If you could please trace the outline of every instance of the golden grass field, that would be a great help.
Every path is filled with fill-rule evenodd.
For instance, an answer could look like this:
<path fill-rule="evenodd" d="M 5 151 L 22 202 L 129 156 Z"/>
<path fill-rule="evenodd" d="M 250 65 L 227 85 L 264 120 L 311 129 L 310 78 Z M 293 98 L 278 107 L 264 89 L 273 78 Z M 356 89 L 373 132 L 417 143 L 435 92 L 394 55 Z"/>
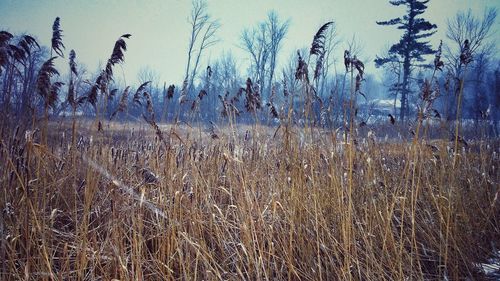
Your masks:
<path fill-rule="evenodd" d="M 381 138 L 363 136 L 346 140 L 329 130 L 291 128 L 278 130 L 264 126 L 218 126 L 215 131 L 218 137 L 213 139 L 207 129 L 196 126 L 159 125 L 167 141 L 162 143 L 146 123 L 106 124 L 100 133 L 86 121 L 79 124 L 75 147 L 71 145 L 71 124 L 52 122 L 49 127 L 48 145 L 44 145 L 38 133 L 14 126 L 2 128 L 0 159 L 0 180 L 2 188 L 0 197 L 2 242 L 0 252 L 1 280 L 433 280 L 487 280 L 481 267 L 500 244 L 499 163 L 499 144 L 497 140 L 471 142 L 453 154 L 450 141 L 417 139 L 387 143 Z"/>

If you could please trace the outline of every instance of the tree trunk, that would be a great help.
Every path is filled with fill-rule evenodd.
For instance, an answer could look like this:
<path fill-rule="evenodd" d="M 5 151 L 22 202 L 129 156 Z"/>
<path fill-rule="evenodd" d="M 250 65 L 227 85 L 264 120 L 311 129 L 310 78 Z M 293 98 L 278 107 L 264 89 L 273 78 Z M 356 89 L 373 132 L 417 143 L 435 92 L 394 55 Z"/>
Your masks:
<path fill-rule="evenodd" d="M 400 118 L 403 123 L 404 122 L 406 114 L 408 113 L 408 102 L 409 84 L 410 66 L 410 62 L 409 53 L 405 56 L 403 68 L 403 78 L 402 93 L 401 97 Z"/>

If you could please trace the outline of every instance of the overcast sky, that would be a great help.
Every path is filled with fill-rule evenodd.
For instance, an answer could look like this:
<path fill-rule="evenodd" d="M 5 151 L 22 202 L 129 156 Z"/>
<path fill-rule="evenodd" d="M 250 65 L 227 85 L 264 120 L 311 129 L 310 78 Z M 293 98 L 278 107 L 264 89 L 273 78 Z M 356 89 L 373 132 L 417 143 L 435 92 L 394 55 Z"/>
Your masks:
<path fill-rule="evenodd" d="M 181 84 L 186 63 L 186 54 L 189 32 L 188 19 L 191 7 L 191 0 L 100 0 L 71 1 L 67 0 L 0 0 L 0 28 L 15 34 L 26 32 L 35 36 L 42 45 L 50 45 L 52 23 L 57 16 L 61 17 L 61 27 L 63 31 L 63 41 L 66 46 L 65 55 L 71 49 L 75 49 L 78 61 L 86 65 L 90 72 L 96 72 L 99 62 L 103 62 L 110 56 L 115 40 L 122 34 L 131 33 L 123 67 L 124 73 L 128 84 L 137 84 L 137 72 L 143 67 L 148 66 L 160 73 L 160 82 Z M 282 64 L 298 48 L 309 46 L 318 27 L 330 20 L 335 21 L 340 37 L 345 41 L 351 39 L 354 34 L 364 47 L 361 59 L 367 60 L 367 73 L 375 71 L 373 60 L 384 48 L 399 39 L 401 32 L 392 27 L 375 25 L 375 21 L 386 20 L 402 15 L 404 9 L 392 6 L 385 0 L 254 0 L 250 1 L 230 0 L 209 0 L 208 9 L 211 16 L 220 20 L 221 26 L 218 36 L 222 41 L 206 53 L 206 59 L 213 61 L 223 52 L 231 51 L 237 59 L 242 72 L 246 72 L 248 59 L 239 47 L 239 37 L 244 27 L 250 27 L 265 19 L 268 11 L 275 9 L 282 20 L 290 19 L 290 27 L 279 59 Z M 446 19 L 455 15 L 457 11 L 470 9 L 480 16 L 486 7 L 500 7 L 500 0 L 432 0 L 424 17 L 438 25 L 438 31 L 432 38 L 431 42 L 436 47 L 440 39 L 445 39 Z M 493 39 L 500 43 L 499 19 L 495 25 L 496 34 Z M 339 48 L 337 56 L 341 59 L 345 46 L 344 42 Z"/>

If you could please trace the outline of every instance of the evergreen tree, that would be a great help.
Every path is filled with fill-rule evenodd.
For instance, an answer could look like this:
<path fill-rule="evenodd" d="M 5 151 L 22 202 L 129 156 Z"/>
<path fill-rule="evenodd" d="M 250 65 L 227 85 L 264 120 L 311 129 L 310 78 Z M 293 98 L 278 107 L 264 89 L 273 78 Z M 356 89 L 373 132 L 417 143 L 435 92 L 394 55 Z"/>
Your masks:
<path fill-rule="evenodd" d="M 407 9 L 406 15 L 388 21 L 376 22 L 380 25 L 395 25 L 398 29 L 405 30 L 399 42 L 390 47 L 388 57 L 376 57 L 375 62 L 377 67 L 398 60 L 403 64 L 403 78 L 401 86 L 401 99 L 400 118 L 403 122 L 405 117 L 409 113 L 408 98 L 410 91 L 409 84 L 412 67 L 417 62 L 423 62 L 424 60 L 422 56 L 434 53 L 428 42 L 422 40 L 433 35 L 436 31 L 437 26 L 424 19 L 419 17 L 427 8 L 427 4 L 430 0 L 396 0 L 388 2 L 395 6 L 405 5 Z"/>

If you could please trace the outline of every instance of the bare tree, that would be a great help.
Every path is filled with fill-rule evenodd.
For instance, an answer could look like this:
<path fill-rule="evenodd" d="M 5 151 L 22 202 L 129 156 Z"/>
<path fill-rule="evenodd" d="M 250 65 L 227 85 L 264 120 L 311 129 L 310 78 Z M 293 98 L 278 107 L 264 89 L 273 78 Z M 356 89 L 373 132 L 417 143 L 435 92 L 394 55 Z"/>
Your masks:
<path fill-rule="evenodd" d="M 269 82 L 267 92 L 269 92 L 274 78 L 274 74 L 276 66 L 278 53 L 281 47 L 281 43 L 285 36 L 288 31 L 289 25 L 289 19 L 280 24 L 279 16 L 275 11 L 271 11 L 268 15 L 267 24 L 266 24 L 270 38 L 269 45 L 270 51 L 269 74 Z"/>
<path fill-rule="evenodd" d="M 493 34 L 492 28 L 497 16 L 497 10 L 493 8 L 489 8 L 485 10 L 482 18 L 475 17 L 470 9 L 466 12 L 461 11 L 456 14 L 454 18 L 448 20 L 447 25 L 447 30 L 446 35 L 450 42 L 444 46 L 444 55 L 447 69 L 451 77 L 456 78 L 449 82 L 453 87 L 454 91 L 448 96 L 448 104 L 455 104 L 455 91 L 458 91 L 459 85 L 466 74 L 463 73 L 464 69 L 464 65 L 461 61 L 460 56 L 464 47 L 465 42 L 468 41 L 470 54 L 475 62 L 472 66 L 483 72 L 486 67 L 485 63 L 489 62 L 488 58 L 494 51 L 495 45 L 494 41 L 490 39 Z M 456 112 L 453 112 L 454 106 L 451 106 L 449 112 L 447 112 L 448 117 L 454 116 Z M 473 78 L 477 82 L 482 80 L 481 72 Z M 480 86 L 476 82 L 476 87 Z"/>
<path fill-rule="evenodd" d="M 488 40 L 491 36 L 493 32 L 492 28 L 497 16 L 497 10 L 493 8 L 489 8 L 484 11 L 483 19 L 475 17 L 470 9 L 466 12 L 461 11 L 456 14 L 454 18 L 448 20 L 446 36 L 452 43 L 445 45 L 445 51 L 447 63 L 449 70 L 454 71 L 454 75 L 458 77 L 461 73 L 460 54 L 464 47 L 465 41 L 468 40 L 470 52 L 473 57 L 477 53 L 478 53 L 491 48 L 494 43 Z"/>
<path fill-rule="evenodd" d="M 188 47 L 188 55 L 185 76 L 185 81 L 183 86 L 184 94 L 188 94 L 191 89 L 195 79 L 197 72 L 200 60 L 205 50 L 213 46 L 219 41 L 215 35 L 220 27 L 218 20 L 212 20 L 207 11 L 208 7 L 206 0 L 193 0 L 191 14 L 189 20 L 191 31 Z"/>
<path fill-rule="evenodd" d="M 264 23 L 259 23 L 257 27 L 252 28 L 254 29 L 244 29 L 241 36 L 241 40 L 242 48 L 250 54 L 252 62 L 251 67 L 251 71 L 255 74 L 254 79 L 261 89 L 264 88 L 265 82 L 265 67 L 267 63 L 269 56 L 269 48 L 267 40 L 267 30 Z"/>
<path fill-rule="evenodd" d="M 257 27 L 250 29 L 244 29 L 240 37 L 241 43 L 241 47 L 250 54 L 252 63 L 251 68 L 255 76 L 255 80 L 264 96 L 269 95 L 274 76 L 278 54 L 282 46 L 282 42 L 288 31 L 289 25 L 289 19 L 281 23 L 278 15 L 274 10 L 268 13 L 266 21 L 258 23 Z"/>
<path fill-rule="evenodd" d="M 404 121 L 406 115 L 409 115 L 410 111 L 409 100 L 411 92 L 411 87 L 410 82 L 412 78 L 412 71 L 413 67 L 424 61 L 424 56 L 432 54 L 435 52 L 431 47 L 428 41 L 423 40 L 435 34 L 437 26 L 431 23 L 421 16 L 426 12 L 428 0 L 400 0 L 396 1 L 388 1 L 392 6 L 402 6 L 406 8 L 405 14 L 401 17 L 394 18 L 387 21 L 376 22 L 378 25 L 387 26 L 395 26 L 404 32 L 399 41 L 391 46 L 389 52 L 391 56 L 396 55 L 403 63 L 403 72 L 401 98 L 400 120 Z M 378 65 L 382 65 L 390 61 L 391 58 L 378 57 L 374 62 Z"/>

